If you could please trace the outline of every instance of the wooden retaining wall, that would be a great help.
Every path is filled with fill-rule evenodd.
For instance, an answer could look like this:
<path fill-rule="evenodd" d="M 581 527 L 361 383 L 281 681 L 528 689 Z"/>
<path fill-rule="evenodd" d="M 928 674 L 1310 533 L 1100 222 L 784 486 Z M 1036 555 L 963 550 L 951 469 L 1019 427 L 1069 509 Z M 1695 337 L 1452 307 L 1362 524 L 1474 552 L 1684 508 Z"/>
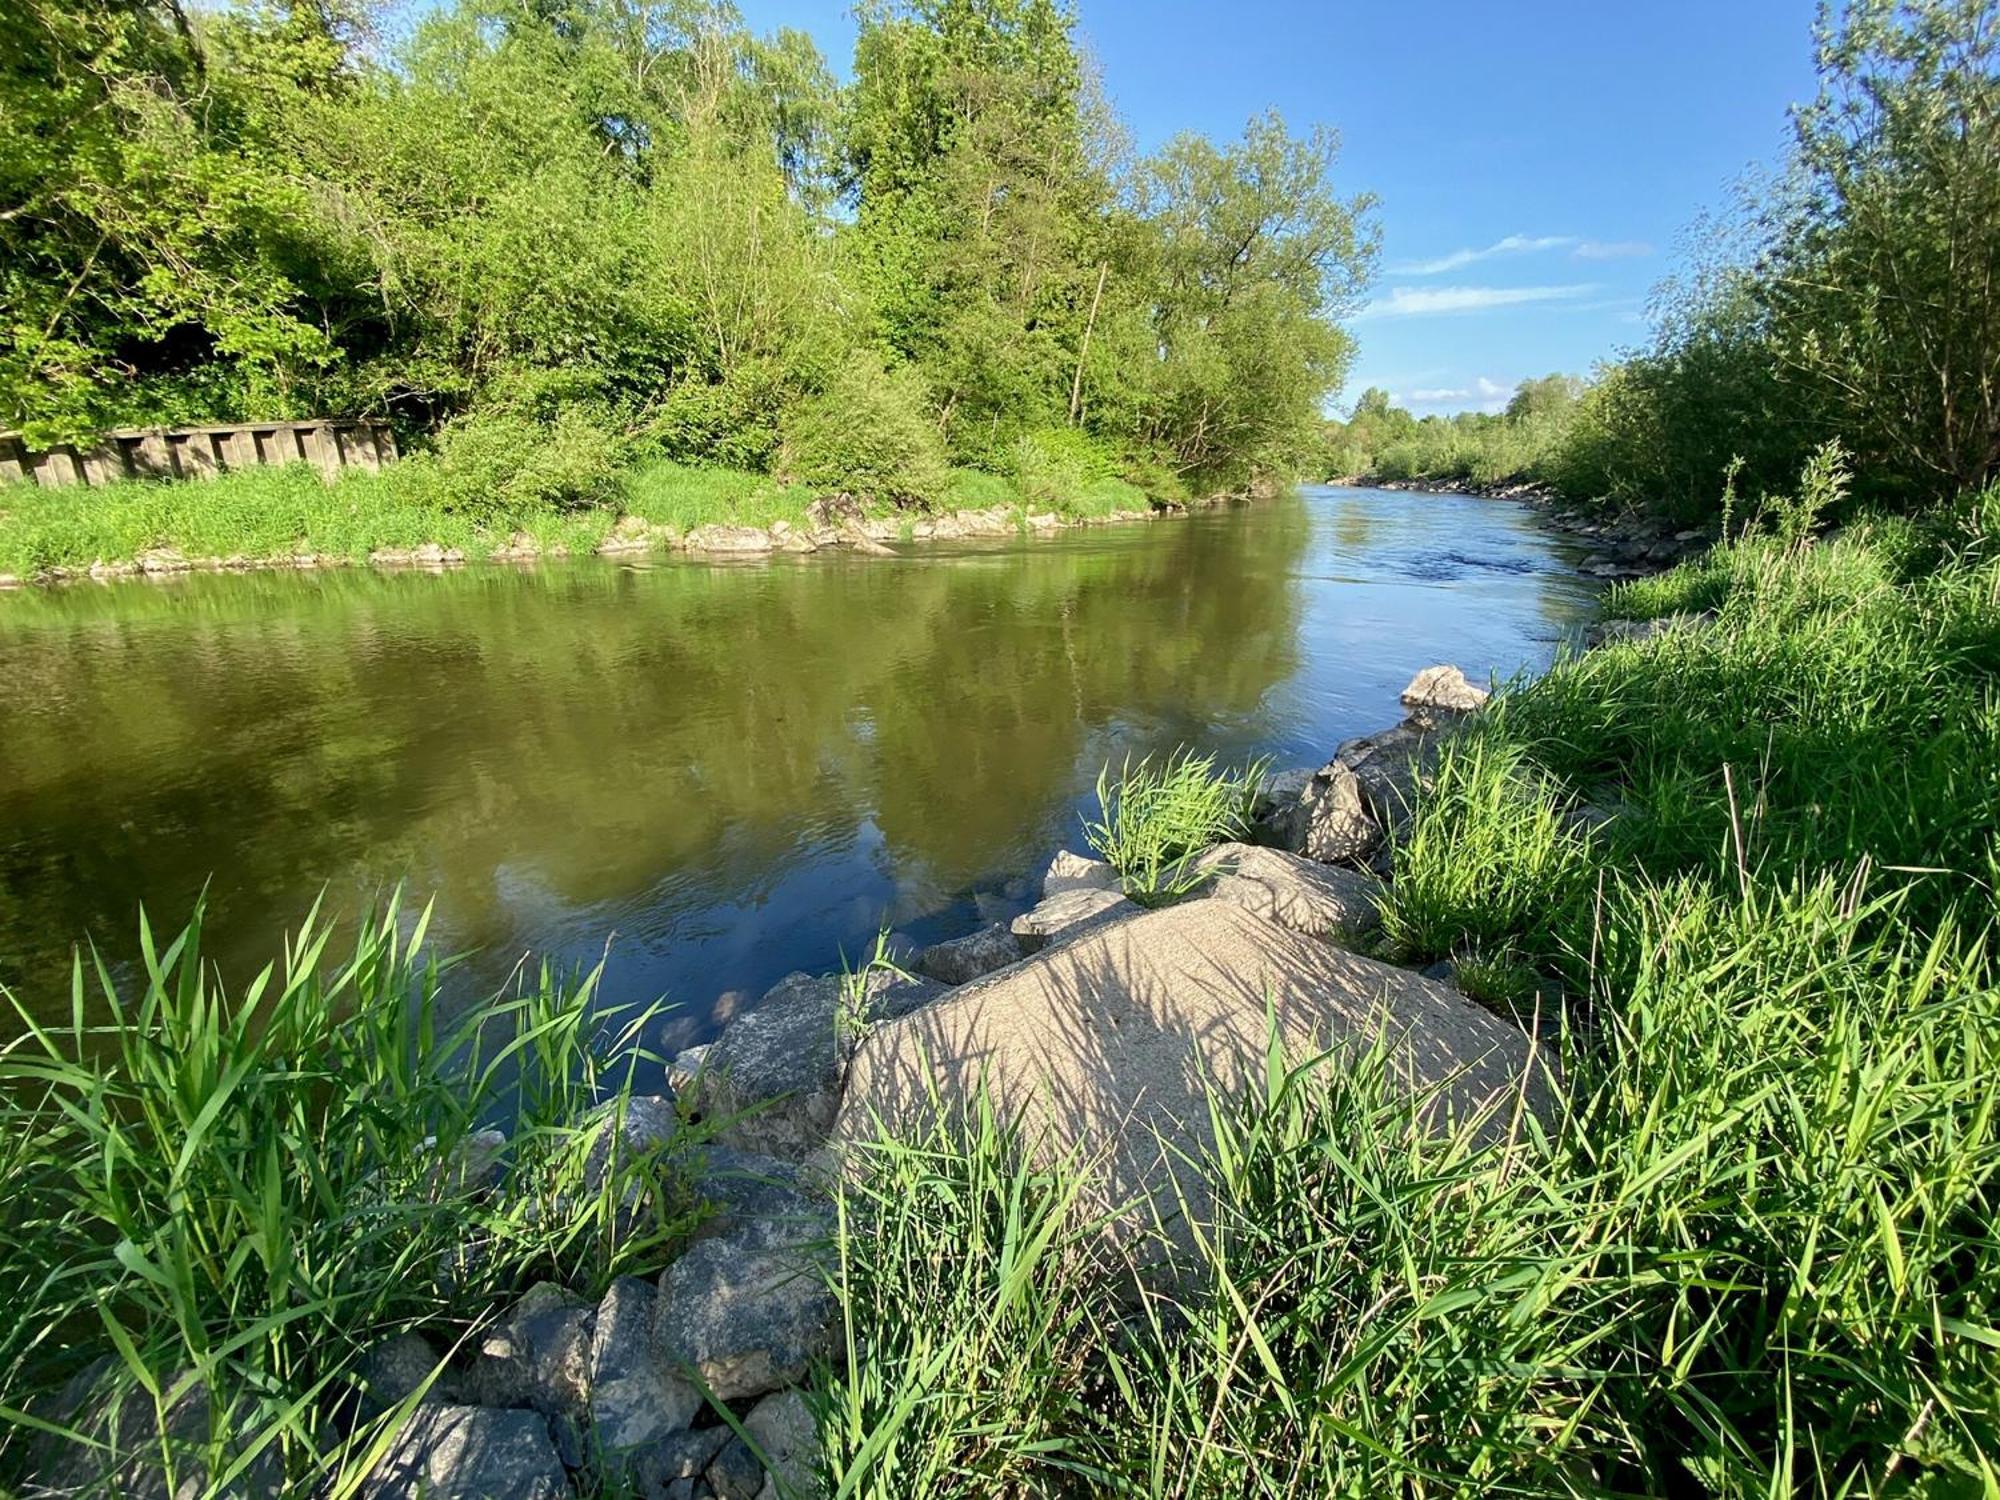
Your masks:
<path fill-rule="evenodd" d="M 97 485 L 123 478 L 205 478 L 244 468 L 300 462 L 311 464 L 329 481 L 346 468 L 377 470 L 400 457 L 390 425 L 378 419 L 322 419 L 193 427 L 116 430 L 105 434 L 95 447 L 83 449 L 64 444 L 44 450 L 30 450 L 17 433 L 0 433 L 0 480 L 28 479 L 50 489 L 75 484 Z"/>

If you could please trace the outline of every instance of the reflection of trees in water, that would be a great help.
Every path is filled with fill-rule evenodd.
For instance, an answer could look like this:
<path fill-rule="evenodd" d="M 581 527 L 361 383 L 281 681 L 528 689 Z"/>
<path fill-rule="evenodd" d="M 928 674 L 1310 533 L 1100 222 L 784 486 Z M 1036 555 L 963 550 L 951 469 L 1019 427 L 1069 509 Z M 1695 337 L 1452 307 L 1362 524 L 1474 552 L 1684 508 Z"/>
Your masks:
<path fill-rule="evenodd" d="M 129 587 L 16 598 L 0 616 L 0 661 L 11 691 L 0 712 L 0 871 L 0 978 L 48 984 L 48 964 L 85 932 L 123 948 L 138 901 L 176 918 L 213 871 L 212 924 L 258 954 L 329 878 L 337 903 L 402 872 L 418 890 L 436 890 L 454 940 L 477 945 L 518 943 L 512 904 L 528 889 L 559 907 L 759 900 L 803 845 L 851 844 L 871 819 L 897 869 L 947 890 L 994 869 L 1067 808 L 1085 751 L 1113 725 L 1247 715 L 1294 668 L 1299 601 L 1286 579 L 1307 538 L 1304 513 L 1284 505 L 1230 518 L 1161 525 L 1002 551 L 899 561 L 834 559 L 759 568 L 574 566 L 523 575 L 485 568 L 438 579 L 367 574 L 194 580 L 166 591 Z"/>

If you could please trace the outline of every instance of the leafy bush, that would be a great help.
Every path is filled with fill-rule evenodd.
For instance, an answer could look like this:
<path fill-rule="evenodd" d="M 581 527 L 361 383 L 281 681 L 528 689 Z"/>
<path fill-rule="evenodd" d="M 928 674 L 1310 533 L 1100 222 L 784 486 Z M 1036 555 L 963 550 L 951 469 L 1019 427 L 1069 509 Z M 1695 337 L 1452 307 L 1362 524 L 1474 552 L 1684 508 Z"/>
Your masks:
<path fill-rule="evenodd" d="M 942 496 L 949 481 L 943 447 L 925 404 L 918 378 L 907 370 L 889 373 L 868 360 L 858 359 L 846 365 L 826 390 L 806 399 L 785 416 L 782 467 L 789 477 L 824 491 L 844 491 L 899 503 L 929 505 Z"/>
<path fill-rule="evenodd" d="M 590 506 L 614 497 L 627 448 L 602 415 L 582 405 L 565 408 L 546 422 L 510 410 L 482 408 L 452 421 L 441 433 L 436 477 L 439 501 L 447 510 L 502 527 L 541 510 Z"/>

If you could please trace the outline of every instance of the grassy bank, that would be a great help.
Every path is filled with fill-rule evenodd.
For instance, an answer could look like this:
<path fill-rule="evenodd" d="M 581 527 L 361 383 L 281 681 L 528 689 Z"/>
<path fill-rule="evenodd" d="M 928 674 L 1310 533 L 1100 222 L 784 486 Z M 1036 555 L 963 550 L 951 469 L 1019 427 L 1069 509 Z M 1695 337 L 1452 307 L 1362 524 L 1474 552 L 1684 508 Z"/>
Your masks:
<path fill-rule="evenodd" d="M 131 561 L 169 551 L 189 560 L 271 561 L 309 556 L 360 563 L 377 551 L 405 552 L 431 544 L 478 560 L 501 550 L 580 554 L 599 548 L 627 518 L 679 536 L 708 525 L 767 528 L 780 521 L 803 529 L 815 490 L 746 471 L 651 460 L 624 470 L 596 504 L 519 501 L 488 505 L 468 504 L 421 456 L 373 474 L 354 470 L 328 485 L 306 466 L 241 471 L 201 482 L 121 482 L 98 488 L 43 489 L 23 484 L 0 485 L 0 573 L 25 578 Z M 943 492 L 939 510 L 999 508 L 1020 517 L 1048 512 L 1076 522 L 1149 507 L 1147 492 L 1118 476 L 1081 473 L 1040 481 L 959 468 Z M 926 512 L 872 504 L 867 514 L 915 520 Z"/>
<path fill-rule="evenodd" d="M 1089 1256 L 1072 1173 L 1013 1168 L 1005 1141 L 882 1143 L 870 1233 L 845 1245 L 851 1356 L 830 1382 L 829 1457 L 843 1493 L 1414 1494 L 1992 1494 L 2000 1484 L 1999 1006 L 1992 927 L 2000 845 L 2000 583 L 1990 499 L 1981 526 L 1864 524 L 1829 542 L 1763 535 L 1610 597 L 1628 617 L 1712 608 L 1715 622 L 1571 659 L 1503 698 L 1446 756 L 1399 859 L 1387 932 L 1396 958 L 1449 958 L 1488 1002 L 1555 1008 L 1573 1106 L 1552 1131 L 1501 1145 L 1425 1136 L 1376 1061 L 1273 1069 L 1266 1091 L 1218 1106 L 1213 1176 L 1222 1219 L 1206 1248 L 1205 1286 L 1125 1312 Z M 1598 832 L 1572 814 L 1587 803 L 1615 814 Z"/>
<path fill-rule="evenodd" d="M 845 1335 L 813 1386 L 826 1472 L 836 1495 L 1988 1495 L 2000 1490 L 2000 998 L 1992 927 L 2000 854 L 2000 500 L 1929 521 L 1863 522 L 1814 542 L 1804 504 L 1676 572 L 1614 590 L 1607 607 L 1628 618 L 1713 614 L 1577 657 L 1502 695 L 1451 742 L 1399 848 L 1383 940 L 1388 958 L 1454 961 L 1467 992 L 1504 1012 L 1540 1008 L 1567 1079 L 1569 1108 L 1546 1129 L 1431 1131 L 1380 1056 L 1270 1062 L 1264 1088 L 1216 1102 L 1210 1174 L 1219 1211 L 1196 1275 L 1136 1306 L 1100 1257 L 1073 1168 L 1026 1166 L 999 1122 L 966 1137 L 881 1141 L 845 1202 L 832 1257 Z M 494 1302 L 542 1274 L 585 1286 L 663 1255 L 683 1229 L 667 1161 L 637 1163 L 657 1211 L 638 1239 L 616 1237 L 606 1195 L 578 1195 L 593 1082 L 618 1097 L 583 1018 L 589 988 L 543 981 L 489 1003 L 468 1031 L 420 1024 L 414 1056 L 402 1045 L 402 995 L 432 1016 L 435 980 L 380 922 L 347 965 L 326 965 L 309 937 L 253 1002 L 218 1008 L 186 945 L 163 953 L 113 1033 L 31 1035 L 1 1053 L 0 1186 L 15 1209 L 0 1234 L 0 1274 L 27 1290 L 0 1339 L 0 1400 L 10 1421 L 98 1352 L 165 1392 L 212 1381 L 238 1463 L 265 1441 L 298 1473 L 360 1464 L 387 1420 L 355 1432 L 316 1415 L 373 1336 L 418 1327 L 449 1343 Z M 436 1170 L 488 1106 L 519 1085 L 530 1105 L 505 1170 L 518 1193 L 479 1201 Z M 1228 823 L 1228 780 L 1183 760 L 1143 784 L 1189 829 Z M 1110 794 L 1098 843 L 1147 863 L 1141 806 Z"/>

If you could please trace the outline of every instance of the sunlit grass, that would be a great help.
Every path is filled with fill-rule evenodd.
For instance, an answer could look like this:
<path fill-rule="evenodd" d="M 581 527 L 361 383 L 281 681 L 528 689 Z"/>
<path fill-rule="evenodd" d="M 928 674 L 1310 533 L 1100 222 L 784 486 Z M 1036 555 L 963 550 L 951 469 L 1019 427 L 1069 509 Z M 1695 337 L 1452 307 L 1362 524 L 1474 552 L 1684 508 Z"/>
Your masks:
<path fill-rule="evenodd" d="M 1214 845 L 1245 837 L 1250 826 L 1251 810 L 1267 763 L 1261 761 L 1238 773 L 1218 767 L 1214 757 L 1181 749 L 1156 764 L 1150 757 L 1122 763 L 1116 774 L 1107 763 L 1096 782 L 1099 814 L 1084 830 L 1089 847 L 1116 870 L 1128 895 L 1145 904 L 1177 898 L 1198 881 L 1192 861 Z"/>

